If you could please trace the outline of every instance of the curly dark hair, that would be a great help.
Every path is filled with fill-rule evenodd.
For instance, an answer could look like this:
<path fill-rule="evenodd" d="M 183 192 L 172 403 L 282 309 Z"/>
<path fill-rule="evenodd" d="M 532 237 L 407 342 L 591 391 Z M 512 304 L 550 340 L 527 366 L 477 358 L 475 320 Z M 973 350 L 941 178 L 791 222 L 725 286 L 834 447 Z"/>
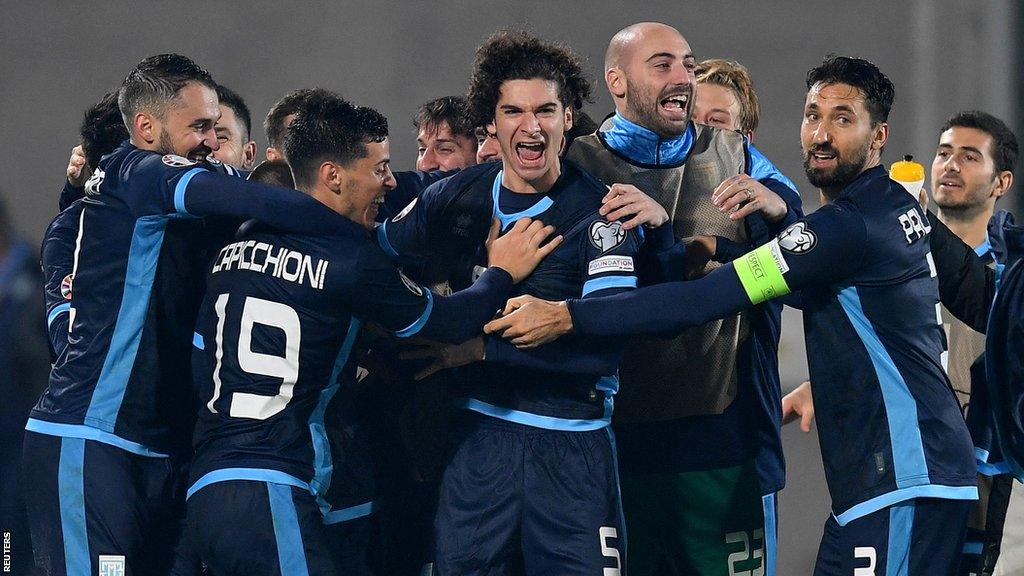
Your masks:
<path fill-rule="evenodd" d="M 335 93 L 322 89 L 316 89 L 309 92 L 301 108 L 297 111 L 295 119 L 287 128 L 284 144 L 285 154 L 291 167 L 296 187 L 308 187 L 315 182 L 317 169 L 323 161 L 329 160 L 344 166 L 367 155 L 366 143 L 381 142 L 388 137 L 388 126 L 386 118 L 374 109 L 353 105 Z"/>
<path fill-rule="evenodd" d="M 579 110 L 591 97 L 590 83 L 583 71 L 582 60 L 564 44 L 546 42 L 525 31 L 504 30 L 492 35 L 477 51 L 467 96 L 468 104 L 468 120 L 471 126 L 482 126 L 491 122 L 494 117 L 502 83 L 508 80 L 540 79 L 553 81 L 558 85 L 559 99 L 564 107 Z"/>
<path fill-rule="evenodd" d="M 815 84 L 826 84 L 843 83 L 859 89 L 866 94 L 866 107 L 869 112 L 872 124 L 886 122 L 895 96 L 894 84 L 880 70 L 875 64 L 863 59 L 830 54 L 826 56 L 822 64 L 810 70 L 807 75 L 806 86 L 809 91 Z"/>
<path fill-rule="evenodd" d="M 114 91 L 107 94 L 96 104 L 85 111 L 80 130 L 81 144 L 86 157 L 86 162 L 90 170 L 95 170 L 101 158 L 118 147 L 121 142 L 129 138 L 129 134 L 122 117 L 118 103 L 118 92 Z"/>

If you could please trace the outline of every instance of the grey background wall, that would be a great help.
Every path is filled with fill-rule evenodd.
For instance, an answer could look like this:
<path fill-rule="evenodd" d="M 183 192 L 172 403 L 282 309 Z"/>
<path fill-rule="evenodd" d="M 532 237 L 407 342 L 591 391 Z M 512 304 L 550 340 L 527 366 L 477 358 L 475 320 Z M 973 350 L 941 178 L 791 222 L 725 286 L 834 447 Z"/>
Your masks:
<path fill-rule="evenodd" d="M 56 208 L 56 199 L 83 110 L 117 85 L 130 68 L 146 55 L 170 51 L 188 54 L 248 100 L 258 124 L 271 104 L 290 89 L 317 86 L 337 90 L 355 102 L 379 108 L 390 119 L 394 167 L 411 169 L 416 157 L 410 118 L 418 104 L 436 96 L 463 92 L 475 47 L 493 31 L 503 27 L 525 27 L 548 39 L 563 40 L 588 59 L 597 97 L 587 111 L 599 118 L 612 109 L 600 75 L 606 41 L 619 29 L 638 20 L 659 20 L 680 28 L 699 58 L 717 56 L 739 60 L 750 69 L 762 104 L 762 121 L 755 143 L 800 186 L 809 210 L 817 206 L 817 194 L 805 181 L 800 166 L 798 131 L 806 71 L 830 52 L 861 56 L 876 62 L 895 82 L 898 96 L 891 117 L 892 133 L 884 161 L 890 163 L 906 152 L 930 163 L 939 125 L 952 111 L 981 107 L 1019 126 L 1020 84 L 1018 53 L 1022 14 L 1014 0 L 940 0 L 833 2 L 748 2 L 740 0 L 682 0 L 627 3 L 606 1 L 570 2 L 519 0 L 512 2 L 351 2 L 293 3 L 258 0 L 239 2 L 114 3 L 16 2 L 4 0 L 0 24 L 0 130 L 4 144 L 0 160 L 0 196 L 6 200 L 22 233 L 37 241 Z M 785 431 L 790 468 L 789 488 L 782 494 L 780 574 L 808 574 L 828 507 L 814 435 Z M 806 375 L 798 314 L 788 314 L 783 353 L 783 381 L 790 388 Z M 267 143 L 260 127 L 253 132 L 262 150 Z"/>

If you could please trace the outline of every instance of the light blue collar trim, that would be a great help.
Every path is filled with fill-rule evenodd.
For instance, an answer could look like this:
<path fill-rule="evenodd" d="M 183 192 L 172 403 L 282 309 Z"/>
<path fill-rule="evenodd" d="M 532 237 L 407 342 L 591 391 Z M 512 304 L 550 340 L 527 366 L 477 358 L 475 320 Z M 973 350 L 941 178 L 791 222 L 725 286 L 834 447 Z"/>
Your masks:
<path fill-rule="evenodd" d="M 602 133 L 605 141 L 610 147 L 634 162 L 650 165 L 677 165 L 682 163 L 690 151 L 695 135 L 695 130 L 692 122 L 688 124 L 686 131 L 679 137 L 664 139 L 654 132 L 630 121 L 616 113 L 613 117 L 611 129 Z"/>
<path fill-rule="evenodd" d="M 492 187 L 492 197 L 493 201 L 494 217 L 499 219 L 501 224 L 501 230 L 505 231 L 509 228 L 518 220 L 522 218 L 533 218 L 547 210 L 553 205 L 553 201 L 549 196 L 545 196 L 539 200 L 529 208 L 513 214 L 505 214 L 500 207 L 500 193 L 502 185 L 503 169 L 496 174 Z"/>

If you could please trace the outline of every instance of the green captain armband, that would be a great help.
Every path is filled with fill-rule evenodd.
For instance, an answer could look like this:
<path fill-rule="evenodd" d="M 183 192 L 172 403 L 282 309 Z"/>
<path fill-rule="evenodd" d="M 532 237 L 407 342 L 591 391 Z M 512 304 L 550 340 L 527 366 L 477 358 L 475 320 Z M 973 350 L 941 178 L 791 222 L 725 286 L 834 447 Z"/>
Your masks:
<path fill-rule="evenodd" d="M 771 299 L 789 294 L 791 291 L 783 276 L 789 269 L 783 255 L 777 239 L 771 241 L 733 261 L 734 268 L 752 304 L 758 304 Z"/>

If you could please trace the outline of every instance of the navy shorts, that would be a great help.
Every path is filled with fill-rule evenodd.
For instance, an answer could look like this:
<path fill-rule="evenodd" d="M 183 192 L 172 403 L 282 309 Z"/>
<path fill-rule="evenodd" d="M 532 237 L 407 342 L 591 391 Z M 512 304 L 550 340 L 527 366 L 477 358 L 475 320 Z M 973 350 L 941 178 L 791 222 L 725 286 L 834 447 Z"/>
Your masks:
<path fill-rule="evenodd" d="M 827 520 L 814 572 L 814 576 L 950 576 L 955 574 L 963 547 L 969 510 L 974 505 L 974 501 L 925 498 L 919 498 L 898 503 L 840 526 L 832 516 Z"/>
<path fill-rule="evenodd" d="M 464 433 L 443 476 L 435 525 L 435 573 L 441 576 L 503 575 L 514 574 L 563 576 L 625 573 L 625 543 L 613 437 L 610 428 L 582 432 L 549 430 L 508 422 L 485 416 L 469 415 Z"/>
<path fill-rule="evenodd" d="M 24 443 L 23 484 L 36 564 L 43 574 L 61 576 L 124 574 L 133 575 L 168 574 L 175 559 L 175 551 L 181 531 L 184 508 L 182 471 L 171 459 L 140 456 L 111 445 L 91 440 L 26 432 Z"/>
<path fill-rule="evenodd" d="M 267 481 L 245 480 L 225 480 L 206 485 L 191 494 L 187 504 L 187 534 L 200 558 L 214 576 L 331 576 L 339 574 L 329 551 L 329 539 L 322 521 L 322 515 L 312 494 L 307 489 Z"/>

